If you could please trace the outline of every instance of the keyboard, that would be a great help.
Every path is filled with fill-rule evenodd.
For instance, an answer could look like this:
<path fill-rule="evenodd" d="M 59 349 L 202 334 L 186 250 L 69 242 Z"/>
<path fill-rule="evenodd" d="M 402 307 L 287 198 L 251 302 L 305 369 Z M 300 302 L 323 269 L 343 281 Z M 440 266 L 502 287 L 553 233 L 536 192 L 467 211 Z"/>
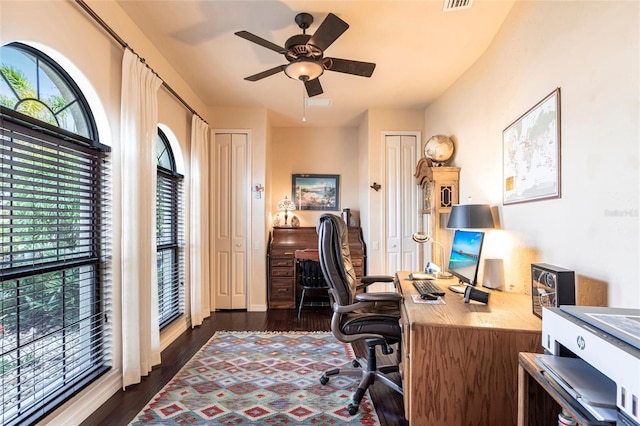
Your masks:
<path fill-rule="evenodd" d="M 431 294 L 439 296 L 444 296 L 445 292 L 437 285 L 433 281 L 429 280 L 413 280 L 412 282 L 414 286 L 421 295 L 426 294 Z"/>

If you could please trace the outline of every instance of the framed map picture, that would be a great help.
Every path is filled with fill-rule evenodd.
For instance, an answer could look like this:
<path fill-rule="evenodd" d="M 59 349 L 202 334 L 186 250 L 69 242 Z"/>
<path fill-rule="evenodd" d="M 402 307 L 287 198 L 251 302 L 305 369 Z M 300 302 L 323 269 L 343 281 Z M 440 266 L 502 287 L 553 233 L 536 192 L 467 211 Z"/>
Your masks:
<path fill-rule="evenodd" d="M 292 174 L 292 198 L 298 210 L 339 210 L 339 175 L 301 174 Z"/>
<path fill-rule="evenodd" d="M 523 202 L 547 199 L 560 197 L 560 88 L 557 88 L 509 126 L 503 132 L 503 205 Z"/>

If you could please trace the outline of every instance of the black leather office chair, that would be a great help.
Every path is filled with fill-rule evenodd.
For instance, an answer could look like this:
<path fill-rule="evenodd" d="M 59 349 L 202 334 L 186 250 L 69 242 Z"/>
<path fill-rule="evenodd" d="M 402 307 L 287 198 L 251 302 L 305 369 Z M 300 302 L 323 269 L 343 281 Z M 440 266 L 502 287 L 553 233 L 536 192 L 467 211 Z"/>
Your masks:
<path fill-rule="evenodd" d="M 331 331 L 338 340 L 349 343 L 360 340 L 365 340 L 368 350 L 367 359 L 358 358 L 352 362 L 353 368 L 338 368 L 324 372 L 320 380 L 324 386 L 333 375 L 361 376 L 361 380 L 355 393 L 347 408 L 350 414 L 355 414 L 367 388 L 377 380 L 402 394 L 401 386 L 386 375 L 399 371 L 398 364 L 378 367 L 376 359 L 376 347 L 380 345 L 382 352 L 386 355 L 393 353 L 392 345 L 399 343 L 401 339 L 401 331 L 399 323 L 401 295 L 395 292 L 371 293 L 356 293 L 358 288 L 355 273 L 351 263 L 346 225 L 340 217 L 329 214 L 322 214 L 316 227 L 319 238 L 319 258 L 322 271 L 329 288 L 333 312 L 331 323 Z M 368 276 L 361 278 L 361 287 L 365 287 L 375 282 L 392 282 L 394 277 L 386 276 Z"/>

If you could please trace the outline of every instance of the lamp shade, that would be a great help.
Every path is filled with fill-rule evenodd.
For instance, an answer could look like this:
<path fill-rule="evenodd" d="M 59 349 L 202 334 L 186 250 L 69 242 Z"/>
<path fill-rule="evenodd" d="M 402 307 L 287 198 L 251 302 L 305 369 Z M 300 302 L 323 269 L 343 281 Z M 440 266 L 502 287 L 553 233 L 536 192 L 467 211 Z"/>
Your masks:
<path fill-rule="evenodd" d="M 464 229 L 487 228 L 494 228 L 493 217 L 491 211 L 491 207 L 487 204 L 467 204 L 465 205 L 454 205 L 452 206 L 447 226 L 447 228 L 460 228 Z"/>
<path fill-rule="evenodd" d="M 429 235 L 421 232 L 417 232 L 412 235 L 413 242 L 414 241 L 418 243 L 423 243 L 432 242 L 433 238 Z"/>
<path fill-rule="evenodd" d="M 295 205 L 293 201 L 287 198 L 289 197 L 285 196 L 284 198 L 279 201 L 276 205 L 276 208 L 281 211 L 286 211 L 295 210 Z"/>
<path fill-rule="evenodd" d="M 323 74 L 324 68 L 320 63 L 302 58 L 292 62 L 286 66 L 284 71 L 287 76 L 293 79 L 305 81 L 312 80 Z"/>

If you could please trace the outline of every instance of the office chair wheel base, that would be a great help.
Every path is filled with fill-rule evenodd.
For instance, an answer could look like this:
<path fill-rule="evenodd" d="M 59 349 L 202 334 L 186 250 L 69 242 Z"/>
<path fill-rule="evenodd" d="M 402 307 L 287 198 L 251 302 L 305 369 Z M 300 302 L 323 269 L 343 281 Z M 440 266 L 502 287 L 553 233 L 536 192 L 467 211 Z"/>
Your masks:
<path fill-rule="evenodd" d="M 320 379 L 320 384 L 325 385 L 329 382 L 330 376 L 337 375 L 341 374 L 340 373 L 340 369 L 336 368 L 331 370 L 325 371 L 322 375 Z"/>
<path fill-rule="evenodd" d="M 359 406 L 363 398 L 365 393 L 365 389 L 361 387 L 358 387 L 355 392 L 352 399 L 351 400 L 347 405 L 347 409 L 350 415 L 354 415 L 358 412 L 359 408 Z"/>

